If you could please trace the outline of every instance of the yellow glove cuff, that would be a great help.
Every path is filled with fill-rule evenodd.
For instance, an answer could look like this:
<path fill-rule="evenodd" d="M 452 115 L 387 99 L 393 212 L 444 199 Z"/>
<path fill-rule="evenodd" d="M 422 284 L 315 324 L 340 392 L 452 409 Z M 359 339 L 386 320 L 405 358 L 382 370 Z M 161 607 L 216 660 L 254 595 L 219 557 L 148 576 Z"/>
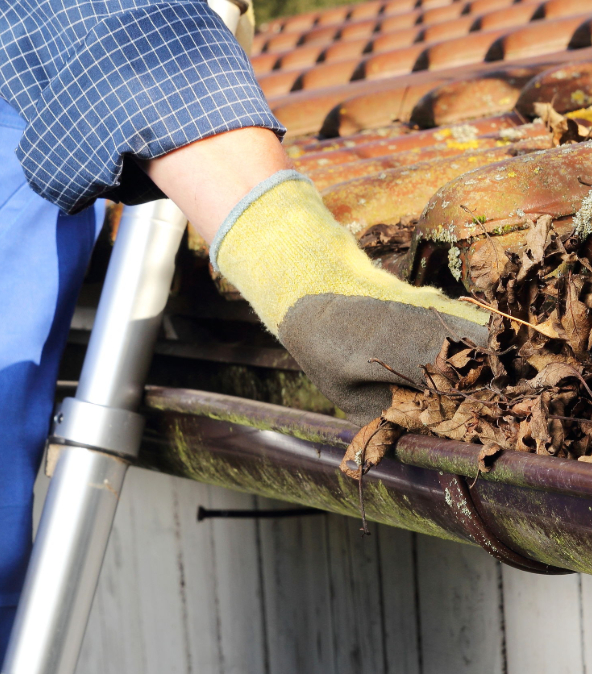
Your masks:
<path fill-rule="evenodd" d="M 450 299 L 433 287 L 416 288 L 377 268 L 359 248 L 353 235 L 338 224 L 323 203 L 319 193 L 310 181 L 296 171 L 280 171 L 256 187 L 233 210 L 217 234 L 211 247 L 212 263 L 246 298 L 271 332 L 277 336 L 279 327 L 288 310 L 300 299 L 306 296 L 326 294 L 365 297 L 429 308 L 482 325 L 487 323 L 489 315 L 473 306 Z"/>

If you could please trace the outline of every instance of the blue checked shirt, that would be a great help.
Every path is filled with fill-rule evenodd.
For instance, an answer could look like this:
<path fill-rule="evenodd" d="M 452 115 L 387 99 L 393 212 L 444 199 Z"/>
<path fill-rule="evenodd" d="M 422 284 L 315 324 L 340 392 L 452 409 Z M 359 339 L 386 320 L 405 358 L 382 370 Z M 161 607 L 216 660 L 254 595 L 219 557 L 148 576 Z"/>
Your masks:
<path fill-rule="evenodd" d="M 251 126 L 267 127 L 282 136 L 285 130 L 273 116 L 256 81 L 248 59 L 217 15 L 201 0 L 0 0 L 0 93 L 28 123 L 16 152 L 33 189 L 68 213 L 75 213 L 102 195 L 131 204 L 162 196 L 129 155 L 145 159 L 157 157 L 188 143 L 224 131 Z"/>

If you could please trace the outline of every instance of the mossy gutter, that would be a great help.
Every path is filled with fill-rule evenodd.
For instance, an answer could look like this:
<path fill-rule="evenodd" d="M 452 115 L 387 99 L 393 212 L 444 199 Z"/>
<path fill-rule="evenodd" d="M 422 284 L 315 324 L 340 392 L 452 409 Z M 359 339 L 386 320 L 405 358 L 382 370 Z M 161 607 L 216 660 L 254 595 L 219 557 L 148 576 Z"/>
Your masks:
<path fill-rule="evenodd" d="M 496 460 L 490 472 L 483 474 L 479 474 L 479 478 L 487 481 L 550 492 L 587 498 L 592 498 L 592 464 L 553 457 L 545 457 L 517 451 L 504 451 Z M 419 435 L 406 435 L 399 440 L 396 450 L 397 457 L 402 463 L 439 471 L 460 475 L 475 479 L 478 473 L 478 458 L 481 446 L 460 442 Z"/>
<path fill-rule="evenodd" d="M 338 469 L 344 450 L 356 431 L 356 426 L 338 419 L 247 400 L 196 391 L 151 389 L 146 397 L 147 427 L 139 465 L 174 475 L 356 517 L 359 513 L 357 482 L 344 476 Z M 479 476 L 469 493 L 487 530 L 511 550 L 544 564 L 592 574 L 592 465 L 516 452 L 504 452 L 489 474 Z M 448 473 L 467 477 L 470 483 L 477 476 L 478 446 L 425 436 L 404 435 L 380 465 L 365 475 L 365 509 L 370 520 L 457 541 L 472 542 L 472 534 L 458 519 L 441 483 L 441 474 Z"/>
<path fill-rule="evenodd" d="M 349 422 L 324 415 L 222 394 L 184 389 L 172 389 L 160 387 L 149 387 L 146 392 L 145 405 L 153 409 L 207 417 L 213 419 L 263 430 L 273 431 L 294 437 L 309 442 L 326 444 L 338 447 L 346 448 L 359 428 Z"/>

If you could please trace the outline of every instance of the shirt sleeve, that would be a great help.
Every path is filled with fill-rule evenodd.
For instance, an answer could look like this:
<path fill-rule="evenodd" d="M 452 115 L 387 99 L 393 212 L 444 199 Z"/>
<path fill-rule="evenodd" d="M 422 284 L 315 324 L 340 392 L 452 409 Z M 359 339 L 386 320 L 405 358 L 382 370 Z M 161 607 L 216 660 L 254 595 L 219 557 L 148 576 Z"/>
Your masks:
<path fill-rule="evenodd" d="M 32 189 L 68 213 L 76 213 L 100 196 L 133 204 L 164 196 L 130 158 L 153 159 L 191 142 L 229 130 L 254 126 L 269 128 L 281 138 L 286 131 L 270 111 L 247 58 L 229 30 L 205 2 L 197 0 L 173 0 L 165 2 L 146 0 L 0 0 L 0 95 L 16 108 L 27 124 L 16 152 Z"/>

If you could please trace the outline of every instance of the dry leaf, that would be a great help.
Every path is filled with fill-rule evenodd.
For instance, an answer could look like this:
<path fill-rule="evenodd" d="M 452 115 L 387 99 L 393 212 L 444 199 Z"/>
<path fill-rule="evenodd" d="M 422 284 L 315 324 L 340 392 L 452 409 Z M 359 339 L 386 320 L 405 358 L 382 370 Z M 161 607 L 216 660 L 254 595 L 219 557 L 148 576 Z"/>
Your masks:
<path fill-rule="evenodd" d="M 564 330 L 569 342 L 576 355 L 580 357 L 585 357 L 592 327 L 592 317 L 588 308 L 585 304 L 578 299 L 579 294 L 579 290 L 571 275 L 568 280 L 565 304 L 565 314 L 561 320 L 561 324 Z"/>
<path fill-rule="evenodd" d="M 496 238 L 489 237 L 486 244 L 480 247 L 475 254 L 471 257 L 469 270 L 471 279 L 474 285 L 484 291 L 485 295 L 489 298 L 494 288 L 498 283 L 509 261 L 502 246 Z"/>
<path fill-rule="evenodd" d="M 492 468 L 496 458 L 501 454 L 502 448 L 494 442 L 489 442 L 483 446 L 479 453 L 478 458 L 479 471 L 482 473 L 488 473 Z"/>
<path fill-rule="evenodd" d="M 483 445 L 481 460 L 483 471 L 500 450 L 508 449 L 576 459 L 592 455 L 592 396 L 588 382 L 592 383 L 592 237 L 585 241 L 554 226 L 550 215 L 542 215 L 529 225 L 522 248 L 503 249 L 494 237 L 482 241 L 469 264 L 472 285 L 487 296 L 487 304 L 474 297 L 463 299 L 483 306 L 491 312 L 487 349 L 479 348 L 463 339 L 446 338 L 434 362 L 423 366 L 425 391 L 412 391 L 403 387 L 393 387 L 392 406 L 383 413 L 383 418 L 408 430 Z M 546 121 L 560 143 L 583 131 L 549 108 L 545 108 Z M 393 365 L 396 369 L 397 355 L 393 353 Z M 582 175 L 588 175 L 583 165 Z"/>
<path fill-rule="evenodd" d="M 477 401 L 463 401 L 452 418 L 441 423 L 430 429 L 437 435 L 456 440 L 468 440 L 469 437 L 474 437 L 474 429 L 478 422 L 478 414 L 481 410 L 483 406 Z"/>
<path fill-rule="evenodd" d="M 475 367 L 471 368 L 467 374 L 459 379 L 457 386 L 458 390 L 462 390 L 469 389 L 475 385 L 482 375 L 484 370 L 487 367 L 484 365 L 478 365 Z"/>
<path fill-rule="evenodd" d="M 559 453 L 564 446 L 565 436 L 563 422 L 558 419 L 550 419 L 548 426 L 551 438 L 551 442 L 548 448 L 549 453 L 555 455 Z"/>
<path fill-rule="evenodd" d="M 532 452 L 535 447 L 535 443 L 532 439 L 531 430 L 531 426 L 529 421 L 524 420 L 519 425 L 515 448 L 517 451 Z"/>
<path fill-rule="evenodd" d="M 424 373 L 427 381 L 431 387 L 436 389 L 439 391 L 449 391 L 453 389 L 458 377 L 454 369 L 448 366 L 445 372 L 437 365 L 428 364 L 424 369 Z"/>
<path fill-rule="evenodd" d="M 509 431 L 507 436 L 502 428 L 496 425 L 482 419 L 480 419 L 478 425 L 475 429 L 481 442 L 485 444 L 495 444 L 504 449 L 511 449 L 514 441 L 514 438 L 511 432 L 507 425 L 503 426 Z"/>
<path fill-rule="evenodd" d="M 474 358 L 475 353 L 474 349 L 467 348 L 448 358 L 447 361 L 451 366 L 458 370 L 459 370 L 467 366 Z"/>
<path fill-rule="evenodd" d="M 517 417 L 521 417 L 525 418 L 531 414 L 531 411 L 534 404 L 534 400 L 523 400 L 513 405 L 511 409 L 512 413 Z"/>
<path fill-rule="evenodd" d="M 531 421 L 531 436 L 536 444 L 536 453 L 540 454 L 549 455 L 548 448 L 551 443 L 551 438 L 548 426 L 548 417 L 547 406 L 545 400 L 546 394 L 542 393 L 536 400 L 532 408 Z"/>
<path fill-rule="evenodd" d="M 563 330 L 556 310 L 554 310 L 545 321 L 536 325 L 536 330 L 540 333 L 552 339 L 561 339 L 563 336 Z"/>
<path fill-rule="evenodd" d="M 553 362 L 548 365 L 532 379 L 529 383 L 533 390 L 544 388 L 553 387 L 560 383 L 564 379 L 575 377 L 581 372 L 581 368 L 575 368 L 570 364 L 559 362 Z"/>
<path fill-rule="evenodd" d="M 556 353 L 542 346 L 537 349 L 532 343 L 528 342 L 520 349 L 519 354 L 526 359 L 530 365 L 540 372 L 551 363 L 568 363 L 573 365 L 577 365 L 577 359 L 568 357 L 561 353 Z"/>
<path fill-rule="evenodd" d="M 516 279 L 517 283 L 523 281 L 533 267 L 538 269 L 542 267 L 549 233 L 553 219 L 548 214 L 538 218 L 536 224 L 529 222 L 530 228 L 526 236 L 526 244 L 525 249 L 522 255 L 521 266 Z"/>
<path fill-rule="evenodd" d="M 358 479 L 360 474 L 360 467 L 363 463 L 363 469 L 365 473 L 372 467 L 378 465 L 386 452 L 402 434 L 403 430 L 379 417 L 362 428 L 354 437 L 345 454 L 341 463 L 340 468 L 343 472 L 354 479 Z"/>
<path fill-rule="evenodd" d="M 552 134 L 553 144 L 555 146 L 586 141 L 589 137 L 589 129 L 585 120 L 563 116 L 555 110 L 550 103 L 534 102 L 534 108 L 535 114 L 540 117 Z"/>
<path fill-rule="evenodd" d="M 444 340 L 440 351 L 436 357 L 435 362 L 435 368 L 431 368 L 435 371 L 438 370 L 447 376 L 454 379 L 456 378 L 456 374 L 453 368 L 448 363 L 448 358 L 452 341 L 450 338 L 446 337 Z"/>
<path fill-rule="evenodd" d="M 441 397 L 436 394 L 429 394 L 426 398 L 426 408 L 420 415 L 420 420 L 423 425 L 429 428 L 436 425 L 449 418 L 447 411 L 441 404 Z"/>
<path fill-rule="evenodd" d="M 390 422 L 398 425 L 408 430 L 419 430 L 423 428 L 423 423 L 421 422 L 420 415 L 426 407 L 426 402 L 423 393 L 397 386 L 392 387 L 393 394 L 391 407 L 383 413 L 384 419 Z"/>
<path fill-rule="evenodd" d="M 371 257 L 388 252 L 404 252 L 408 250 L 410 246 L 413 232 L 417 220 L 408 218 L 395 225 L 380 224 L 373 226 L 366 230 L 359 240 L 360 247 Z"/>

